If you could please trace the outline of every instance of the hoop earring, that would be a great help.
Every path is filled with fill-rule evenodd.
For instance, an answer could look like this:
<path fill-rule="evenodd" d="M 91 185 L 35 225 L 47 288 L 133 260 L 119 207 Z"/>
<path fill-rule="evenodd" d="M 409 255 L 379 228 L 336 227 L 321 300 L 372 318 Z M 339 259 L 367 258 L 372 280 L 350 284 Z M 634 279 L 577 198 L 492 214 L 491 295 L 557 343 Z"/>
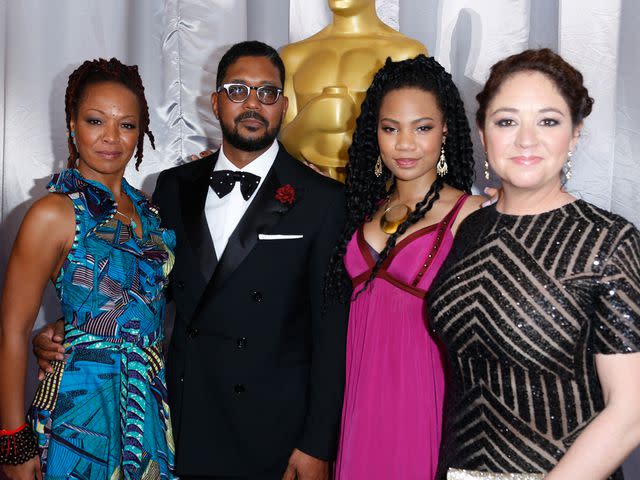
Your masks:
<path fill-rule="evenodd" d="M 487 152 L 485 151 L 484 170 L 484 176 L 486 180 L 490 180 L 489 165 L 487 156 Z"/>
<path fill-rule="evenodd" d="M 572 155 L 572 151 L 568 151 L 568 157 L 566 163 L 566 171 L 565 176 L 567 180 L 570 180 L 572 176 L 572 163 L 571 159 Z"/>
<path fill-rule="evenodd" d="M 445 146 L 446 140 L 442 143 L 440 156 L 436 166 L 436 171 L 438 176 L 443 177 L 448 173 L 448 167 L 446 162 L 445 151 Z"/>
<path fill-rule="evenodd" d="M 379 178 L 382 174 L 383 173 L 383 169 L 381 157 L 382 156 L 378 155 L 377 160 L 374 167 L 374 172 L 375 176 Z"/>

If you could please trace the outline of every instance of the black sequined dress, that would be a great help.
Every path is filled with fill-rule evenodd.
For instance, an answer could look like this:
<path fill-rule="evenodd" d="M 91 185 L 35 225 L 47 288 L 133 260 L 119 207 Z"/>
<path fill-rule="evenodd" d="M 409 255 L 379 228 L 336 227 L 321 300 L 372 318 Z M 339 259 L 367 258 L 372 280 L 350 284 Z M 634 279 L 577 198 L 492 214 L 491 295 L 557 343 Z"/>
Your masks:
<path fill-rule="evenodd" d="M 429 296 L 429 316 L 434 330 L 444 342 L 449 362 L 444 431 L 440 457 L 439 478 L 444 478 L 447 467 L 452 467 L 501 473 L 545 473 L 552 469 L 585 427 L 605 406 L 595 367 L 594 355 L 640 351 L 640 233 L 627 220 L 579 200 L 559 208 L 539 215 L 515 216 L 501 214 L 493 207 L 482 209 L 470 216 L 460 225 L 452 251 L 433 284 Z M 623 478 L 619 469 L 611 478 Z"/>

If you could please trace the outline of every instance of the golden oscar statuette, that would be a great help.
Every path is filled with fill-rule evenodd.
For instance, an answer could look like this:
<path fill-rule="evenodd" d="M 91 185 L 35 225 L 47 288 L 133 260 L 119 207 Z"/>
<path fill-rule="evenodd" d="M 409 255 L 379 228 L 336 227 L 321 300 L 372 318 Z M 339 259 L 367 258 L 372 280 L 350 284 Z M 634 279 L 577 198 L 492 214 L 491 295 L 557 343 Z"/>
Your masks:
<path fill-rule="evenodd" d="M 374 0 L 328 0 L 333 16 L 332 23 L 316 34 L 304 40 L 284 46 L 280 52 L 286 68 L 286 76 L 284 93 L 289 99 L 289 108 L 283 123 L 281 139 L 290 154 L 298 158 L 312 163 L 333 178 L 344 181 L 346 175 L 347 153 L 357 117 L 367 89 L 375 73 L 390 56 L 395 61 L 414 57 L 421 53 L 427 54 L 427 50 L 421 43 L 398 32 L 381 21 L 376 13 Z"/>

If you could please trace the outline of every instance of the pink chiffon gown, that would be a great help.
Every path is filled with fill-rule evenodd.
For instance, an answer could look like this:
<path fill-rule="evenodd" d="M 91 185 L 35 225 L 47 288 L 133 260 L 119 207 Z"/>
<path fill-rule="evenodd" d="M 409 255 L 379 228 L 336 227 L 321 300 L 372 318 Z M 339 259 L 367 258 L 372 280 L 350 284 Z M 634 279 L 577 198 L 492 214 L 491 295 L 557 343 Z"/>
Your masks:
<path fill-rule="evenodd" d="M 348 329 L 345 397 L 343 407 L 339 449 L 336 464 L 336 480 L 433 479 L 436 473 L 441 435 L 444 388 L 444 360 L 441 348 L 432 336 L 425 313 L 425 299 L 430 285 L 452 246 L 453 238 L 450 228 L 468 195 L 463 195 L 448 214 L 438 223 L 423 228 L 402 239 L 390 253 L 376 277 L 364 292 L 358 295 L 376 262 L 377 254 L 364 239 L 362 228 L 357 230 L 346 248 L 345 265 L 354 286 Z"/>

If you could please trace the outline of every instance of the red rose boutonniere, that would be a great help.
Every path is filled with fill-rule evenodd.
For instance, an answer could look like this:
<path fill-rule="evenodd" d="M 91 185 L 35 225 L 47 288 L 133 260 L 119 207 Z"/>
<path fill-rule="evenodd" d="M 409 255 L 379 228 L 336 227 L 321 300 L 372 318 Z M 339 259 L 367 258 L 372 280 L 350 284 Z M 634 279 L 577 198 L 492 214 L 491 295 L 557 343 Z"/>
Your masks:
<path fill-rule="evenodd" d="M 296 193 L 294 188 L 291 184 L 287 184 L 282 186 L 277 189 L 275 195 L 275 199 L 279 201 L 281 204 L 290 206 L 294 204 Z"/>

